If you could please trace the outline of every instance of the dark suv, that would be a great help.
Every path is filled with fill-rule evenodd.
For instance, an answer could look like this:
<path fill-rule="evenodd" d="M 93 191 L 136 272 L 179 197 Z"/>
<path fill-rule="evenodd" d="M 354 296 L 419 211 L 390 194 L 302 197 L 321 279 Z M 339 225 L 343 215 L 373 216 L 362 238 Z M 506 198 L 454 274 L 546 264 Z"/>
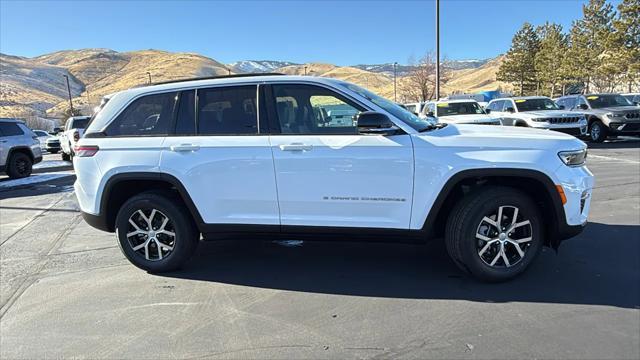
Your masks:
<path fill-rule="evenodd" d="M 557 104 L 569 110 L 577 110 L 583 112 L 587 116 L 588 122 L 590 139 L 595 142 L 603 142 L 608 136 L 625 135 L 640 136 L 640 107 L 632 103 L 622 95 L 616 94 L 588 94 L 586 95 L 572 95 L 561 97 L 556 100 Z"/>

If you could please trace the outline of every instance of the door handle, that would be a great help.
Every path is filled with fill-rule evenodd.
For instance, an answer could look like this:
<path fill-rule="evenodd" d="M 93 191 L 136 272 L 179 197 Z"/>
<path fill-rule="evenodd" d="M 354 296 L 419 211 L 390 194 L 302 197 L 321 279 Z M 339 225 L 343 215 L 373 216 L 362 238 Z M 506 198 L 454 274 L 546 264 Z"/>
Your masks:
<path fill-rule="evenodd" d="M 176 152 L 191 152 L 196 151 L 200 149 L 200 145 L 186 144 L 182 144 L 178 145 L 174 145 L 170 146 L 170 150 Z"/>
<path fill-rule="evenodd" d="M 301 143 L 291 143 L 293 144 L 283 145 L 279 145 L 279 148 L 283 151 L 310 151 L 314 148 L 313 147 L 312 145 L 308 145 Z"/>

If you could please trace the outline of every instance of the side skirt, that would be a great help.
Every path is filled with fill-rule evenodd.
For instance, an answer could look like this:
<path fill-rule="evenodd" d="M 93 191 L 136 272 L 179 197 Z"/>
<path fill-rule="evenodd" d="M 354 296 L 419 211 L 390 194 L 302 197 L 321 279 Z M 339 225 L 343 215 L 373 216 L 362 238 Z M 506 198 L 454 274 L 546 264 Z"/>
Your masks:
<path fill-rule="evenodd" d="M 215 240 L 296 240 L 319 241 L 340 241 L 373 242 L 416 243 L 426 242 L 427 238 L 422 230 L 413 230 L 378 228 L 342 227 L 301 226 L 281 225 L 256 225 L 234 224 L 200 224 L 204 240 L 210 241 Z"/>

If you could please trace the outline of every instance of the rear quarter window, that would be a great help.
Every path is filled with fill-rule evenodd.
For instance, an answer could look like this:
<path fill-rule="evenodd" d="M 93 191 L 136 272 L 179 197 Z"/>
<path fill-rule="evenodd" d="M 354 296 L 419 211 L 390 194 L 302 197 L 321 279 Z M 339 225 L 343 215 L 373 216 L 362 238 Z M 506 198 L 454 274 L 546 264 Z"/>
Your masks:
<path fill-rule="evenodd" d="M 24 134 L 23 130 L 19 127 L 17 123 L 7 122 L 2 122 L 4 123 L 0 123 L 0 134 L 2 134 L 2 136 L 17 136 L 22 135 Z"/>

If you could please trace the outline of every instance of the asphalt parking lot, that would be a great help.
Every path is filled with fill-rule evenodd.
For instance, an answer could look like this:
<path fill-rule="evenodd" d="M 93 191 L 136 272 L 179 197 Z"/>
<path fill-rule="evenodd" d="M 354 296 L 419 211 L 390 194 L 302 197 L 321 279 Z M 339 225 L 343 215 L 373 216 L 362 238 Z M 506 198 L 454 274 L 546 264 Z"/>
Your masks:
<path fill-rule="evenodd" d="M 441 242 L 422 245 L 362 244 L 343 242 L 293 244 L 230 241 L 202 243 L 191 263 L 181 272 L 159 275 L 150 275 L 130 265 L 119 251 L 114 235 L 95 230 L 82 221 L 71 187 L 74 178 L 68 167 L 56 167 L 51 171 L 43 170 L 36 176 L 55 176 L 10 187 L 6 178 L 0 178 L 0 306 L 0 357 L 5 358 L 319 358 L 547 358 L 640 359 L 640 140 L 626 140 L 594 146 L 590 151 L 588 166 L 597 177 L 589 224 L 581 235 L 562 244 L 558 254 L 547 248 L 523 276 L 505 284 L 483 284 L 462 275 L 448 258 Z"/>

